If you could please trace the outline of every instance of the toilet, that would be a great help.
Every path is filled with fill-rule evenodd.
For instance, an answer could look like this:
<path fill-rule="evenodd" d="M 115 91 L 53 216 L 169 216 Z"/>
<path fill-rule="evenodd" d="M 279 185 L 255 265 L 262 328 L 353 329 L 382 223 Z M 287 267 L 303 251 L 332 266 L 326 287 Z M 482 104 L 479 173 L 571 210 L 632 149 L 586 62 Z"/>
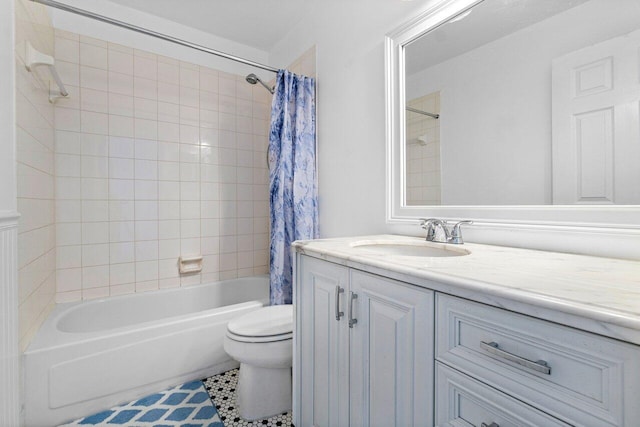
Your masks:
<path fill-rule="evenodd" d="M 290 411 L 292 403 L 292 376 L 291 372 L 293 353 L 292 341 L 293 311 L 292 305 L 278 305 L 261 308 L 232 320 L 228 323 L 224 344 L 225 351 L 234 359 L 241 363 L 237 389 L 237 405 L 240 416 L 245 420 L 254 421 Z"/>

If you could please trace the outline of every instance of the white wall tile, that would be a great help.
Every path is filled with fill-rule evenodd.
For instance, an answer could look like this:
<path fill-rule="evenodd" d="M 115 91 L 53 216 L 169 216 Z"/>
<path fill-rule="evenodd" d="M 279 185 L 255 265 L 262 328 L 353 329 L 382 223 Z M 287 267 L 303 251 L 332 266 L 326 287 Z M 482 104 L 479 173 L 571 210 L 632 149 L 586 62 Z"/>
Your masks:
<path fill-rule="evenodd" d="M 153 261 L 148 261 L 136 262 L 136 282 L 141 282 L 154 280 L 158 280 L 158 259 Z"/>
<path fill-rule="evenodd" d="M 159 239 L 180 239 L 180 220 L 159 220 Z"/>
<path fill-rule="evenodd" d="M 139 139 L 135 139 L 135 159 L 152 160 L 158 160 L 158 142 L 155 140 Z"/>
<path fill-rule="evenodd" d="M 86 244 L 109 243 L 109 222 L 96 222 L 94 223 L 82 223 L 82 241 L 83 245 Z"/>
<path fill-rule="evenodd" d="M 121 179 L 134 179 L 134 160 L 125 158 L 109 158 L 109 174 L 110 178 Z M 123 146 L 123 152 L 129 147 Z"/>
<path fill-rule="evenodd" d="M 108 96 L 108 111 L 110 115 L 116 115 L 130 117 L 134 117 L 134 97 L 130 95 L 125 95 L 118 93 L 110 92 Z"/>
<path fill-rule="evenodd" d="M 135 179 L 154 180 L 158 179 L 158 161 L 142 160 L 135 160 Z"/>
<path fill-rule="evenodd" d="M 108 178 L 109 174 L 109 163 L 108 158 L 104 157 L 86 156 L 82 156 L 82 177 L 104 178 Z"/>
<path fill-rule="evenodd" d="M 56 130 L 61 131 L 69 131 L 80 132 L 80 111 L 73 109 L 61 108 L 57 108 L 55 116 L 55 126 Z"/>
<path fill-rule="evenodd" d="M 135 228 L 134 221 L 113 221 L 109 223 L 109 241 L 112 243 L 116 243 L 129 242 L 134 241 L 134 232 Z"/>
<path fill-rule="evenodd" d="M 119 285 L 133 283 L 135 282 L 135 263 L 131 263 L 115 264 L 110 264 L 110 284 L 113 289 L 113 285 Z"/>
<path fill-rule="evenodd" d="M 79 63 L 80 52 L 79 51 L 79 42 L 59 37 L 55 37 L 55 59 L 58 61 L 65 61 L 73 63 Z"/>
<path fill-rule="evenodd" d="M 75 245 L 73 246 L 61 246 L 57 247 L 56 252 L 56 265 L 58 269 L 75 268 L 81 267 L 81 245 Z"/>
<path fill-rule="evenodd" d="M 56 206 L 55 218 L 57 224 L 61 223 L 78 222 L 82 222 L 81 209 L 81 201 L 77 200 L 57 200 L 55 204 Z"/>
<path fill-rule="evenodd" d="M 126 201 L 111 200 L 109 203 L 109 221 L 129 221 L 134 220 L 134 201 Z"/>
<path fill-rule="evenodd" d="M 87 88 L 102 91 L 108 91 L 109 87 L 108 81 L 108 75 L 106 70 L 99 69 L 80 65 L 80 86 L 83 88 Z"/>
<path fill-rule="evenodd" d="M 109 156 L 117 158 L 126 158 L 130 159 L 134 157 L 135 143 L 133 138 L 110 136 L 109 139 Z M 131 164 L 131 179 L 133 176 L 133 161 Z M 114 178 L 114 175 L 109 177 Z"/>
<path fill-rule="evenodd" d="M 135 136 L 134 129 L 134 119 L 131 117 L 127 117 L 116 115 L 109 114 L 109 135 L 111 136 L 128 137 L 132 138 Z"/>
<path fill-rule="evenodd" d="M 108 200 L 109 196 L 108 185 L 108 179 L 92 178 L 81 178 L 81 190 L 82 198 L 86 200 L 88 199 L 93 200 Z"/>
<path fill-rule="evenodd" d="M 58 293 L 64 292 L 77 291 L 81 290 L 82 286 L 82 272 L 81 268 L 72 268 L 70 269 L 58 269 L 56 272 L 56 288 Z"/>
<path fill-rule="evenodd" d="M 108 70 L 108 62 L 107 49 L 102 47 L 95 46 L 91 44 L 84 43 L 80 43 L 80 65 L 85 66 L 92 67 L 104 70 Z"/>
<path fill-rule="evenodd" d="M 115 50 L 113 49 L 109 49 L 108 56 L 108 70 L 128 75 L 133 75 L 133 55 Z"/>
<path fill-rule="evenodd" d="M 108 113 L 109 107 L 108 92 L 102 91 L 86 88 L 81 88 L 80 93 L 80 109 L 87 111 L 97 112 L 104 113 Z"/>
<path fill-rule="evenodd" d="M 171 259 L 175 263 L 177 259 L 180 255 L 180 239 L 168 239 L 159 241 L 159 260 L 167 259 Z M 161 276 L 164 277 L 175 277 L 173 276 Z M 176 271 L 176 277 L 177 275 L 177 269 Z"/>
<path fill-rule="evenodd" d="M 143 98 L 134 98 L 134 116 L 137 118 L 153 120 L 158 120 L 158 103 L 156 100 L 152 100 Z"/>
<path fill-rule="evenodd" d="M 80 221 L 75 223 L 56 223 L 56 243 L 58 246 L 75 245 L 79 245 L 82 243 L 81 236 L 81 230 L 82 230 Z"/>
<path fill-rule="evenodd" d="M 56 171 L 58 171 L 57 175 L 61 177 L 81 177 L 81 157 L 77 155 L 57 154 L 55 156 L 55 167 Z"/>
<path fill-rule="evenodd" d="M 158 181 L 153 181 L 135 180 L 135 200 L 158 200 Z"/>
<path fill-rule="evenodd" d="M 55 114 L 56 140 L 55 146 L 57 241 L 61 255 L 58 260 L 59 277 L 68 281 L 58 289 L 58 300 L 84 299 L 196 284 L 204 280 L 239 277 L 264 272 L 268 261 L 268 174 L 265 163 L 270 99 L 245 82 L 245 78 L 96 39 L 60 33 L 58 53 L 61 68 L 68 85 L 80 87 L 74 99 L 57 105 Z M 177 257 L 204 254 L 204 274 L 180 276 L 177 269 Z"/>
<path fill-rule="evenodd" d="M 81 151 L 82 155 L 87 156 L 108 156 L 108 149 L 107 136 L 94 134 L 82 133 L 81 136 Z"/>
<path fill-rule="evenodd" d="M 104 287 L 108 287 L 109 281 L 109 265 L 104 265 L 100 266 L 82 267 L 82 290 L 93 288 Z M 107 289 L 107 295 L 108 297 L 108 288 Z"/>
<path fill-rule="evenodd" d="M 76 132 L 60 131 L 55 132 L 55 149 L 56 153 L 69 154 L 80 154 L 80 133 Z"/>
<path fill-rule="evenodd" d="M 108 201 L 100 201 L 82 200 L 82 222 L 101 222 L 109 220 L 109 210 Z"/>
<path fill-rule="evenodd" d="M 135 244 L 132 242 L 120 242 L 118 243 L 110 243 L 110 260 L 112 264 L 127 263 L 133 263 L 135 260 Z"/>
<path fill-rule="evenodd" d="M 135 201 L 135 219 L 144 221 L 145 220 L 158 220 L 158 201 Z"/>
<path fill-rule="evenodd" d="M 135 238 L 136 242 L 140 241 L 157 240 L 158 238 L 158 221 L 135 221 Z"/>
<path fill-rule="evenodd" d="M 82 290 L 82 300 L 88 300 L 104 298 L 110 296 L 109 287 L 103 286 L 101 287 L 88 288 Z"/>
<path fill-rule="evenodd" d="M 109 130 L 109 125 L 108 114 L 101 113 L 97 113 L 90 111 L 81 111 L 81 131 L 83 132 L 103 135 L 107 135 Z"/>
<path fill-rule="evenodd" d="M 157 100 L 158 98 L 158 87 L 157 82 L 158 81 L 139 77 L 134 77 L 134 89 L 133 93 L 135 97 Z"/>
<path fill-rule="evenodd" d="M 91 266 L 106 265 L 110 263 L 109 256 L 109 244 L 90 244 L 88 245 L 82 245 L 82 266 L 85 267 Z"/>
<path fill-rule="evenodd" d="M 134 200 L 134 180 L 128 179 L 109 179 L 109 200 Z"/>

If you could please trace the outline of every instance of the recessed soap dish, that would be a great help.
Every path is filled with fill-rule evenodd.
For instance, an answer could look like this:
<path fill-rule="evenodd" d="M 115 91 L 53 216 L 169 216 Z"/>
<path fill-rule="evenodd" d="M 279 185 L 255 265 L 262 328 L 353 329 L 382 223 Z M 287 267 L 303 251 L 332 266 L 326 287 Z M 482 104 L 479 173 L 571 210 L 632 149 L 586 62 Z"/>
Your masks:
<path fill-rule="evenodd" d="M 203 261 L 203 256 L 185 257 L 180 256 L 178 260 L 179 271 L 181 275 L 182 274 L 196 273 L 202 271 Z"/>

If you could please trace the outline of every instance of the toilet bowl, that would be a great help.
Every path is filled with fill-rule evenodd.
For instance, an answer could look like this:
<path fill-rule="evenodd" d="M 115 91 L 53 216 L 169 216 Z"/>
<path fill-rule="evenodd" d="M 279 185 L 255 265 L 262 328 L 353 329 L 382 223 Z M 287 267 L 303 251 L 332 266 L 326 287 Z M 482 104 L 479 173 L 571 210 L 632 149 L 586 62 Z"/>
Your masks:
<path fill-rule="evenodd" d="M 228 323 L 224 344 L 225 351 L 240 364 L 236 401 L 239 413 L 243 419 L 252 421 L 291 411 L 292 395 L 291 371 L 293 354 L 292 341 L 293 310 L 291 304 L 265 307 L 234 319 Z"/>

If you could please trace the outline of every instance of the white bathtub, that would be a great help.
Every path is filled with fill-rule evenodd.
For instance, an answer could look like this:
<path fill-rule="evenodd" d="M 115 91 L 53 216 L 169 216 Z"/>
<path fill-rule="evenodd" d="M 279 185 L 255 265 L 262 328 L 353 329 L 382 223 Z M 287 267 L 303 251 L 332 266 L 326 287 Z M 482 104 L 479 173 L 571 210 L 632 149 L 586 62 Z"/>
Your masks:
<path fill-rule="evenodd" d="M 268 304 L 268 277 L 245 278 L 189 287 L 115 297 L 102 300 L 57 305 L 41 328 L 24 354 L 25 392 L 25 420 L 28 427 L 53 426 L 112 407 L 184 382 L 216 374 L 239 365 L 223 351 L 223 340 L 228 320 Z"/>

